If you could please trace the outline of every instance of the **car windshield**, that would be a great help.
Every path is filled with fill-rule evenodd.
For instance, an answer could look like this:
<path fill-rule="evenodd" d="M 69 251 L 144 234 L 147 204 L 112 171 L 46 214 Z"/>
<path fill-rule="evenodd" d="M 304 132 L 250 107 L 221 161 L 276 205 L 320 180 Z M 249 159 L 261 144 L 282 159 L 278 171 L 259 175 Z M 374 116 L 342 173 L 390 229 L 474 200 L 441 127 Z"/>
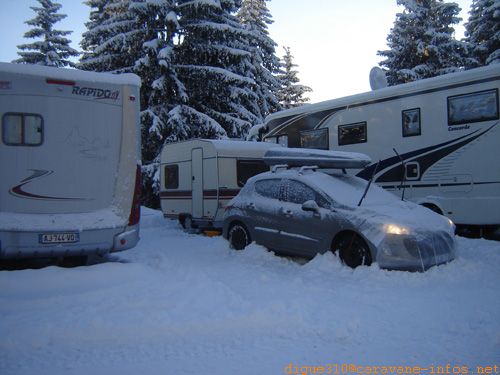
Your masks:
<path fill-rule="evenodd" d="M 362 179 L 348 174 L 336 174 L 328 175 L 324 173 L 311 173 L 308 178 L 316 187 L 320 189 L 329 196 L 336 202 L 346 206 L 355 207 L 357 206 L 365 190 L 368 181 Z M 369 189 L 365 198 L 363 201 L 362 206 L 382 205 L 392 203 L 399 199 L 392 194 L 387 192 L 373 183 Z"/>

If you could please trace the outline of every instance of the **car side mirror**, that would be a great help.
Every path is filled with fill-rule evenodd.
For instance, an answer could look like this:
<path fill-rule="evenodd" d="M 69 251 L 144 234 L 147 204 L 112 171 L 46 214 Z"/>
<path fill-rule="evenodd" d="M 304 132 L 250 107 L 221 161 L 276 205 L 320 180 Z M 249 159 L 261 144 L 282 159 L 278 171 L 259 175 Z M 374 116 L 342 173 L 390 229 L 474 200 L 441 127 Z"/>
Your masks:
<path fill-rule="evenodd" d="M 320 212 L 319 211 L 319 207 L 317 203 L 313 200 L 308 200 L 302 204 L 302 210 L 304 211 L 308 211 L 316 213 Z"/>

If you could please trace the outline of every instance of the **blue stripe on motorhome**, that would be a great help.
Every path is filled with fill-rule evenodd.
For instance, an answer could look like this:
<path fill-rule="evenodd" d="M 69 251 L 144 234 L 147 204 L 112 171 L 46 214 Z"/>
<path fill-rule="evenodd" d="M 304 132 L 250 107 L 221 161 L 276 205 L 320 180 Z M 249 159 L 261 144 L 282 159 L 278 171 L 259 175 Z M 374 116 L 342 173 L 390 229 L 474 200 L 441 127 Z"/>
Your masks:
<path fill-rule="evenodd" d="M 496 123 L 484 131 L 478 134 L 479 129 L 463 136 L 447 142 L 413 151 L 400 155 L 404 161 L 417 161 L 420 165 L 420 177 L 424 174 L 426 170 L 443 158 L 455 151 L 470 143 L 488 132 L 499 123 Z M 403 168 L 401 164 L 401 160 L 398 156 L 394 156 L 387 159 L 382 160 L 377 170 L 382 171 L 374 181 L 378 183 L 401 181 L 402 177 Z M 378 163 L 374 163 L 361 171 L 356 175 L 365 179 L 370 179 Z M 387 171 L 392 165 L 394 167 Z"/>

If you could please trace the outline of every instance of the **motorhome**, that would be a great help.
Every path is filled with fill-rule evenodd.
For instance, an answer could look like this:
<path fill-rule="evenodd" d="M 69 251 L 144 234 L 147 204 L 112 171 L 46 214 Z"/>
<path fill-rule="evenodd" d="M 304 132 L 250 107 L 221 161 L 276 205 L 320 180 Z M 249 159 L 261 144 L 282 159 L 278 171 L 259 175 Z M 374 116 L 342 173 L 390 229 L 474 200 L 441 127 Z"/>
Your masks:
<path fill-rule="evenodd" d="M 226 140 L 193 139 L 192 140 L 168 144 L 163 149 L 161 155 L 160 178 L 161 186 L 160 190 L 161 206 L 165 217 L 177 219 L 184 228 L 215 229 L 222 229 L 222 216 L 226 205 L 239 191 L 250 177 L 270 169 L 264 162 L 263 158 L 266 151 L 277 146 L 269 143 Z"/>
<path fill-rule="evenodd" d="M 139 239 L 140 185 L 139 77 L 131 74 L 117 75 L 31 65 L 0 63 L 0 111 L 1 125 L 0 160 L 0 258 L 45 257 L 79 257 L 123 250 L 133 247 Z"/>
<path fill-rule="evenodd" d="M 456 223 L 494 231 L 500 224 L 500 168 L 497 163 L 500 157 L 499 93 L 500 83 L 500 64 L 494 65 L 380 89 L 369 92 L 304 106 L 271 114 L 266 120 L 267 131 L 263 140 L 292 147 L 314 148 L 366 153 L 374 162 L 362 170 L 356 171 L 357 175 L 369 179 L 373 176 L 374 181 L 386 189 L 430 208 L 449 217 Z"/>

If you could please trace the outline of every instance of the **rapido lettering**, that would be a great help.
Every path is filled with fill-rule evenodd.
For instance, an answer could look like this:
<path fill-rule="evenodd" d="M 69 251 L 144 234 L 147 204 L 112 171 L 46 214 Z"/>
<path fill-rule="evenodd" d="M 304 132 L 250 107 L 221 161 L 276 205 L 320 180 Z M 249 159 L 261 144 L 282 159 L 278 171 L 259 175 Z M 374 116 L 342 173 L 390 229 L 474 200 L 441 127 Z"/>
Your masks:
<path fill-rule="evenodd" d="M 119 96 L 119 90 L 114 91 L 105 89 L 101 89 L 88 87 L 84 87 L 74 86 L 71 94 L 82 96 L 91 97 L 95 99 L 104 99 L 117 100 Z"/>

